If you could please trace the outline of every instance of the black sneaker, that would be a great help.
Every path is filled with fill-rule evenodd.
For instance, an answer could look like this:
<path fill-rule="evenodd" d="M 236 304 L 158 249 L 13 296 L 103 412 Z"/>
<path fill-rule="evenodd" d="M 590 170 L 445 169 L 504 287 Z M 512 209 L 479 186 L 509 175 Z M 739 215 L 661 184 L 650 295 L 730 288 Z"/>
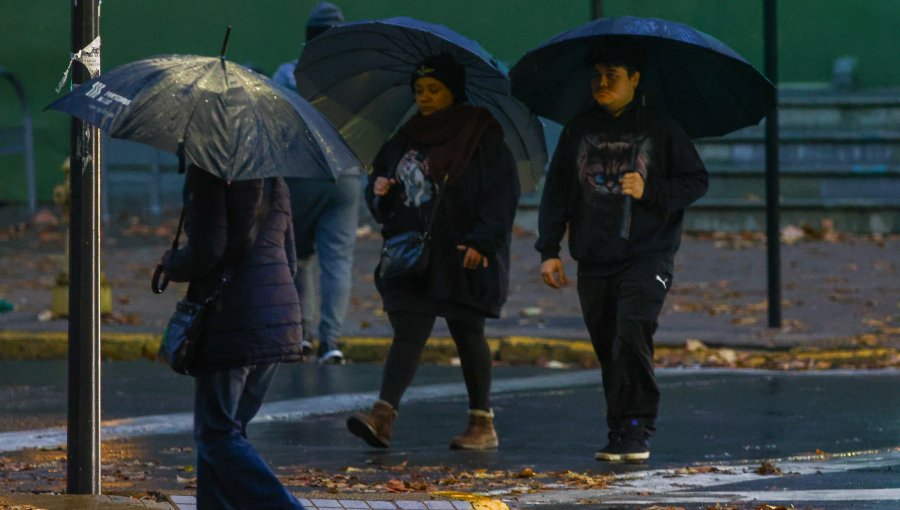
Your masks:
<path fill-rule="evenodd" d="M 621 443 L 617 440 L 615 441 L 611 441 L 601 449 L 595 453 L 595 459 L 597 460 L 609 462 L 617 462 L 623 460 L 621 449 Z"/>
<path fill-rule="evenodd" d="M 602 461 L 613 462 L 623 461 L 638 462 L 647 460 L 650 455 L 650 432 L 636 420 L 632 421 L 608 433 L 609 440 L 608 444 L 595 453 L 595 459 Z"/>
<path fill-rule="evenodd" d="M 304 358 L 312 355 L 313 351 L 313 346 L 312 342 L 304 338 L 301 342 L 301 353 Z"/>
<path fill-rule="evenodd" d="M 595 453 L 595 459 L 597 460 L 611 462 L 617 462 L 623 460 L 622 455 L 622 436 L 620 431 L 610 431 L 608 434 L 609 441 L 605 446 Z"/>
<path fill-rule="evenodd" d="M 626 436 L 621 441 L 620 446 L 617 452 L 623 461 L 638 462 L 648 460 L 650 455 L 649 439 L 635 436 Z"/>
<path fill-rule="evenodd" d="M 640 462 L 649 459 L 650 454 L 649 441 L 645 439 L 633 438 L 622 438 L 617 441 L 609 443 L 596 453 L 594 458 L 601 461 L 612 462 L 626 461 L 629 462 Z"/>

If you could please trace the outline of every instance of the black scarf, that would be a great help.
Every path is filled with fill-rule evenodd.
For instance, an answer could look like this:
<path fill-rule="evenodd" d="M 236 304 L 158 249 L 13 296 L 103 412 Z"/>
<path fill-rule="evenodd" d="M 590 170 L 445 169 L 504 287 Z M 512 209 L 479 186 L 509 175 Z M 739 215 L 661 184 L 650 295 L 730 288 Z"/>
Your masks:
<path fill-rule="evenodd" d="M 429 178 L 434 182 L 442 182 L 446 176 L 448 182 L 454 181 L 467 169 L 482 135 L 490 128 L 503 129 L 486 109 L 464 104 L 456 104 L 425 117 L 418 112 L 406 122 L 400 129 L 403 134 L 415 143 L 428 146 L 428 166 Z"/>

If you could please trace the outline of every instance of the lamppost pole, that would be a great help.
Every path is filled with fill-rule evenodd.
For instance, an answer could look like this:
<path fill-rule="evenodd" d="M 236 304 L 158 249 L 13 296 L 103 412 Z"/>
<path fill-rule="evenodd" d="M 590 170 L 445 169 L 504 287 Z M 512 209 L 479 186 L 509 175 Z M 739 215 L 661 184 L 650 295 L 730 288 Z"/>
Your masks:
<path fill-rule="evenodd" d="M 768 286 L 768 327 L 773 328 L 780 328 L 782 323 L 781 308 L 780 230 L 779 221 L 779 134 L 777 96 L 776 97 L 776 106 L 768 116 L 765 125 L 766 196 L 766 223 Z M 766 76 L 773 84 L 778 85 L 777 54 L 777 0 L 764 0 L 764 64 Z"/>
<path fill-rule="evenodd" d="M 100 141 L 99 130 L 73 117 L 71 123 L 69 248 L 68 341 L 67 492 L 75 494 L 99 494 L 101 457 L 100 448 L 100 174 Z M 76 54 L 99 36 L 99 0 L 77 0 L 72 3 L 71 18 L 71 53 Z M 99 47 L 77 62 L 73 62 L 72 82 L 73 88 L 90 79 L 92 73 L 99 74 Z"/>

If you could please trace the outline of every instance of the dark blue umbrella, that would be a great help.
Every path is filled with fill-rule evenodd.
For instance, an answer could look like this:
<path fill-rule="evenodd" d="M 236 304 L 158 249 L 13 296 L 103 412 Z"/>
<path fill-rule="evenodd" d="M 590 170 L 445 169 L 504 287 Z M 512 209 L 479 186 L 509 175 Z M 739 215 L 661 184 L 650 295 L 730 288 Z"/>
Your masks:
<path fill-rule="evenodd" d="M 66 112 L 100 128 L 113 137 L 144 143 L 176 154 L 182 142 L 186 160 L 226 180 L 242 180 L 274 176 L 320 178 L 330 178 L 359 165 L 357 158 L 327 119 L 302 98 L 274 83 L 266 77 L 223 58 L 186 55 L 165 55 L 128 63 L 87 82 L 51 104 L 47 108 Z"/>
<path fill-rule="evenodd" d="M 506 67 L 485 51 L 478 43 L 443 26 L 403 17 L 338 24 L 306 44 L 295 71 L 298 91 L 330 119 L 364 162 L 372 161 L 378 150 L 406 118 L 414 112 L 414 97 L 409 86 L 409 78 L 419 64 L 428 57 L 449 52 L 466 70 L 466 94 L 471 104 L 487 108 L 504 128 L 506 142 L 518 163 L 521 186 L 524 191 L 531 189 L 543 173 L 547 158 L 542 126 L 526 107 L 512 97 Z"/>
<path fill-rule="evenodd" d="M 530 107 L 534 113 L 565 124 L 579 112 L 591 105 L 590 76 L 587 60 L 590 53 L 605 45 L 631 46 L 644 56 L 639 89 L 643 91 L 646 104 L 658 107 L 672 116 L 691 137 L 719 136 L 743 127 L 756 124 L 774 108 L 776 103 L 776 88 L 739 54 L 717 39 L 684 24 L 660 19 L 625 16 L 616 18 L 601 18 L 555 36 L 525 55 L 511 70 L 512 93 Z"/>

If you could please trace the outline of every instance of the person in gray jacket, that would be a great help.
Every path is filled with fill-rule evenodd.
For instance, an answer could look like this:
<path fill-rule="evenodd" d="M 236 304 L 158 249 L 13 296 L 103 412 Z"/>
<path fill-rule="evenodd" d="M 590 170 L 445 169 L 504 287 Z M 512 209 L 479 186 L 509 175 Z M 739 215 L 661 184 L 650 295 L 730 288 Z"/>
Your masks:
<path fill-rule="evenodd" d="M 314 325 L 318 310 L 318 359 L 320 363 L 344 363 L 345 358 L 338 345 L 350 299 L 353 257 L 358 223 L 361 189 L 359 169 L 342 174 L 336 181 L 305 179 L 287 179 L 291 195 L 298 267 L 295 283 L 302 300 L 302 322 L 304 326 L 304 347 L 307 354 L 312 352 L 315 340 Z M 310 40 L 344 19 L 340 8 L 328 2 L 319 2 L 310 13 L 306 28 L 306 41 Z M 297 64 L 296 60 L 281 65 L 273 77 L 273 81 L 296 91 L 295 69 Z M 316 265 L 320 274 L 319 285 L 322 300 L 317 303 L 316 280 Z"/>

